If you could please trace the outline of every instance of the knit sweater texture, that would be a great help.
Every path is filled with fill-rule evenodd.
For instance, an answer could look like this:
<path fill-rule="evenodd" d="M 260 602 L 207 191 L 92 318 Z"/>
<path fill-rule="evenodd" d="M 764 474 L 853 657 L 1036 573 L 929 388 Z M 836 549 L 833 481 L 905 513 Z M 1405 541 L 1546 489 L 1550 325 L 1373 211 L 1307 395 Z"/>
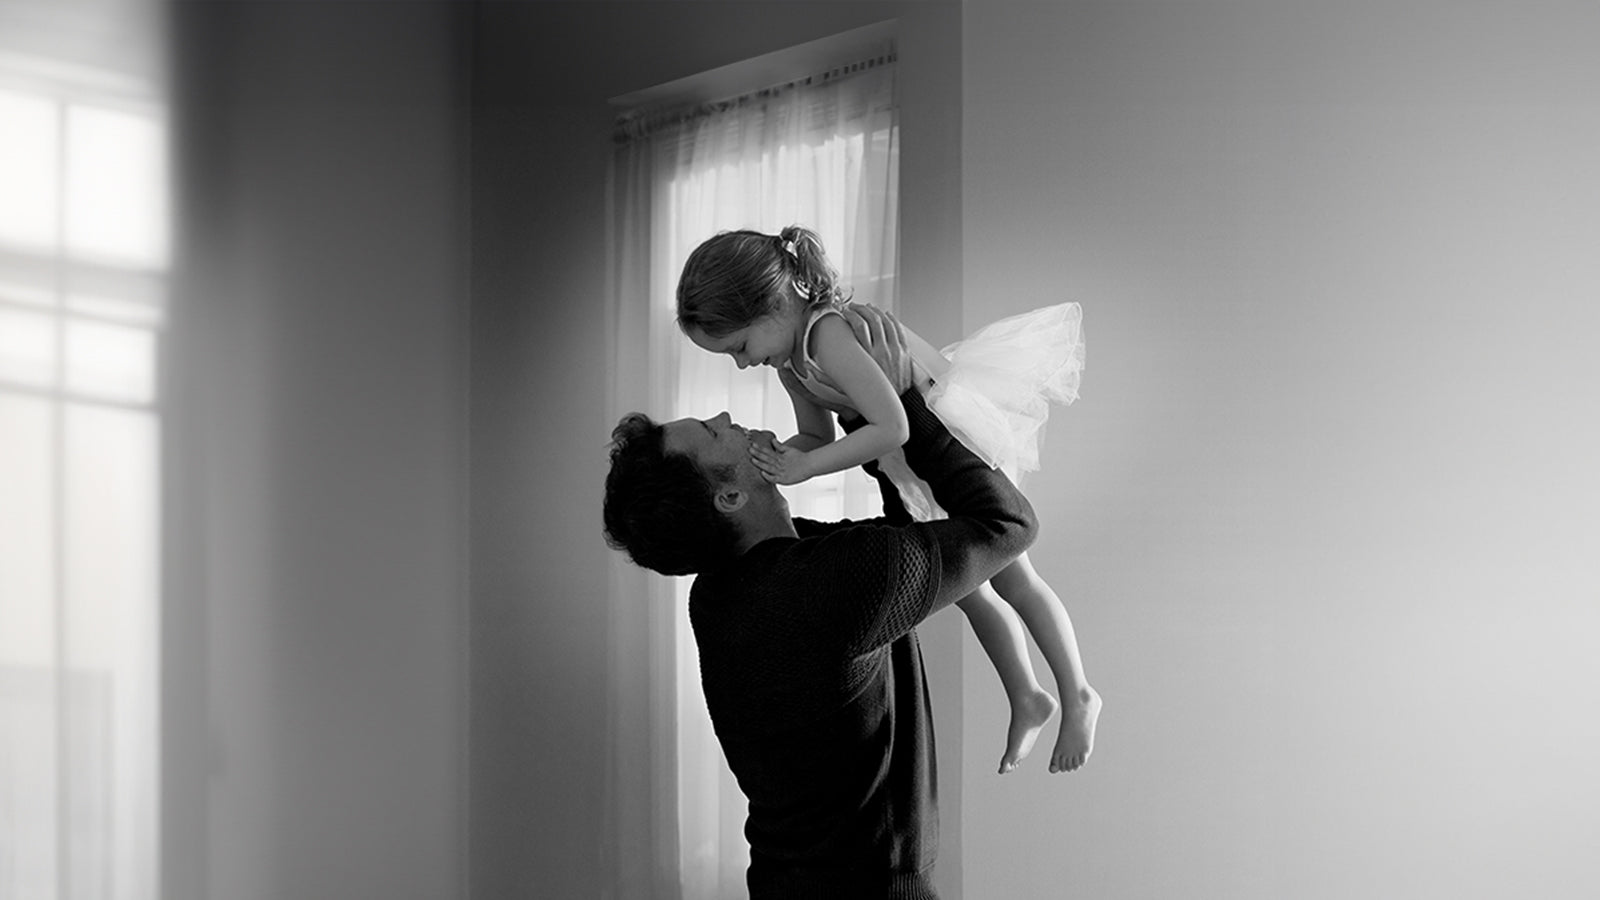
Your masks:
<path fill-rule="evenodd" d="M 702 683 L 714 730 L 749 805 L 745 833 L 752 853 L 747 878 L 752 898 L 935 898 L 931 875 L 939 839 L 933 721 L 915 625 L 964 596 L 1028 547 L 1036 531 L 1031 506 L 1003 475 L 987 467 L 951 436 L 912 389 L 901 396 L 913 428 L 905 450 L 910 467 L 930 483 L 949 519 L 911 524 L 899 514 L 862 522 L 819 523 L 796 518 L 798 537 L 763 540 L 727 565 L 698 576 L 690 594 L 690 618 L 699 650 Z M 886 510 L 897 514 L 892 488 L 885 493 Z"/>

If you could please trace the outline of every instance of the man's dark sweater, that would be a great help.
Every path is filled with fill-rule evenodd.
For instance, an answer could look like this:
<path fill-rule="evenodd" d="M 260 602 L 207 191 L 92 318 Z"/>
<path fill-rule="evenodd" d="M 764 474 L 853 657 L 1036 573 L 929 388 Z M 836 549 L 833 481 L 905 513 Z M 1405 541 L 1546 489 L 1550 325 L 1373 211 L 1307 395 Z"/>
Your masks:
<path fill-rule="evenodd" d="M 690 594 L 690 610 L 708 709 L 726 758 L 750 804 L 746 830 L 752 856 L 747 878 L 752 897 L 934 898 L 931 876 L 938 839 L 932 714 L 914 627 L 927 616 L 965 596 L 1029 546 L 1036 530 L 1031 507 L 1010 482 L 958 444 L 912 389 L 902 396 L 912 428 L 905 452 L 912 469 L 929 483 L 949 519 L 923 523 L 860 522 L 820 523 L 796 519 L 797 537 L 765 540 L 725 567 L 698 576 Z"/>

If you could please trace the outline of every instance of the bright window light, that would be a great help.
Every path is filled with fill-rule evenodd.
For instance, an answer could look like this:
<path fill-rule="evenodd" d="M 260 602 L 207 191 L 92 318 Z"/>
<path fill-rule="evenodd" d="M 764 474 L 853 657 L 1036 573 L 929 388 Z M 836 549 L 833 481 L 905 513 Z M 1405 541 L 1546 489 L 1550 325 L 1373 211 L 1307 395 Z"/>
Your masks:
<path fill-rule="evenodd" d="M 149 116 L 90 106 L 74 106 L 68 112 L 67 198 L 66 241 L 68 250 L 76 255 L 150 267 L 164 264 L 168 255 L 167 185 L 165 175 L 165 140 L 159 123 Z"/>
<path fill-rule="evenodd" d="M 8 512 L 0 517 L 0 622 L 0 666 L 20 667 L 43 666 L 51 662 L 55 585 L 52 550 L 54 519 L 51 491 L 55 461 L 51 433 L 51 407 L 45 399 L 0 394 L 0 445 L 7 463 L 0 467 L 0 508 Z M 0 777 L 0 790 L 6 789 L 6 779 Z"/>
<path fill-rule="evenodd" d="M 149 330 L 90 321 L 70 321 L 66 327 L 66 388 L 73 393 L 126 402 L 149 403 L 154 397 L 155 347 L 154 336 Z"/>
<path fill-rule="evenodd" d="M 81 73 L 17 63 L 0 90 L 0 898 L 152 900 L 158 895 L 158 615 L 160 608 L 159 456 L 161 421 L 156 386 L 160 329 L 166 324 L 168 214 L 165 121 L 149 94 Z"/>
<path fill-rule="evenodd" d="M 0 383 L 8 383 L 30 387 L 47 387 L 55 379 L 56 352 L 56 319 L 48 314 L 0 307 Z"/>
<path fill-rule="evenodd" d="M 54 246 L 58 226 L 57 177 L 60 159 L 58 113 L 56 105 L 43 97 L 0 89 L 0 246 L 9 245 L 26 249 L 48 248 Z"/>

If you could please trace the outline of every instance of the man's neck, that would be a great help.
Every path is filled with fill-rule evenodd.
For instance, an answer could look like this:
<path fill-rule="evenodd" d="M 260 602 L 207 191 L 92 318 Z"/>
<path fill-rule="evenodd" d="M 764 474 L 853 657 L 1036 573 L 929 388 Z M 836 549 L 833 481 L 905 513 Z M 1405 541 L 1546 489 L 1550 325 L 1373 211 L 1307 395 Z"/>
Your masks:
<path fill-rule="evenodd" d="M 741 537 L 739 550 L 741 554 L 766 540 L 774 538 L 797 538 L 798 535 L 791 518 L 785 510 L 772 509 L 761 515 L 750 518 L 741 523 Z"/>

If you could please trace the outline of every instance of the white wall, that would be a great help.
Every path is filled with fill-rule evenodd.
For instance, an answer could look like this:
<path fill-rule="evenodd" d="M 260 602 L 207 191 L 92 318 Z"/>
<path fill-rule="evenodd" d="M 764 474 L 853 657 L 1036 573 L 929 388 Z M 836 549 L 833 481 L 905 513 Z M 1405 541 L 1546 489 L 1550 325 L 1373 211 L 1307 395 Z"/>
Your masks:
<path fill-rule="evenodd" d="M 981 2 L 967 4 L 964 55 L 965 326 L 1068 297 L 1084 303 L 1089 355 L 1081 402 L 1052 419 L 1045 471 L 1027 484 L 1044 524 L 1034 559 L 1068 600 L 1092 679 L 1107 700 L 1095 758 L 1081 774 L 1049 776 L 1041 759 L 1003 780 L 991 775 L 1006 721 L 998 687 L 974 646 L 966 671 L 965 896 L 1127 898 L 1588 897 L 1600 890 L 1600 778 L 1593 773 L 1600 681 L 1593 636 L 1600 631 L 1600 300 L 1600 7 L 1576 3 Z"/>
<path fill-rule="evenodd" d="M 466 375 L 465 147 L 461 23 L 445 4 L 182 3 L 175 16 L 179 99 L 176 111 L 182 237 L 172 331 L 168 607 L 166 626 L 165 897 L 176 900 L 460 897 L 464 866 Z"/>

